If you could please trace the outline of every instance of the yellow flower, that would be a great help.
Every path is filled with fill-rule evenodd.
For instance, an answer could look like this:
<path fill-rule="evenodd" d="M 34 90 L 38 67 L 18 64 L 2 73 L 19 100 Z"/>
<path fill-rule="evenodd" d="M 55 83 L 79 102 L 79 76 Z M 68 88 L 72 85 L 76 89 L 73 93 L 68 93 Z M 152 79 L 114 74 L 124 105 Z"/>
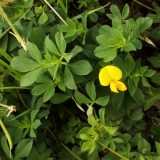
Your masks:
<path fill-rule="evenodd" d="M 105 67 L 100 70 L 99 77 L 100 83 L 102 86 L 106 86 L 110 85 L 110 88 L 112 92 L 120 93 L 118 91 L 118 90 L 123 91 L 127 90 L 127 88 L 123 82 L 119 81 L 122 77 L 122 72 L 119 68 L 114 66 L 109 65 Z"/>

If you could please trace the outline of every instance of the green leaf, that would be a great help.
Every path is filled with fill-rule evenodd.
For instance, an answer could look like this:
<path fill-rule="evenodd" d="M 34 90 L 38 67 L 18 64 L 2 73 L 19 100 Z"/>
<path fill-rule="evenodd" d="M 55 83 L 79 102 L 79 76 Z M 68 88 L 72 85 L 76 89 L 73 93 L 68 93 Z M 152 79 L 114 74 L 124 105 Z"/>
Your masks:
<path fill-rule="evenodd" d="M 139 141 L 138 146 L 138 148 L 139 152 L 143 154 L 144 155 L 149 155 L 149 154 L 151 150 L 151 148 L 150 143 L 149 143 L 144 139 L 143 138 Z"/>
<path fill-rule="evenodd" d="M 109 40 L 108 35 L 99 35 L 96 37 L 97 42 L 102 46 L 106 48 L 107 46 L 106 45 L 108 41 Z M 113 35 L 110 32 L 111 36 Z M 111 31 L 110 31 L 111 32 Z"/>
<path fill-rule="evenodd" d="M 117 143 L 124 143 L 123 139 L 119 138 L 114 138 L 113 141 Z"/>
<path fill-rule="evenodd" d="M 64 75 L 63 79 L 64 77 L 64 83 L 66 87 L 73 90 L 77 89 L 77 86 L 75 84 L 72 73 L 71 72 L 68 67 L 69 66 L 65 66 Z"/>
<path fill-rule="evenodd" d="M 95 103 L 101 106 L 106 106 L 108 104 L 109 100 L 109 96 L 105 96 L 103 97 L 99 97 L 99 98 L 95 100 Z"/>
<path fill-rule="evenodd" d="M 121 20 L 117 17 L 113 17 L 112 22 L 112 26 L 117 29 L 121 26 Z"/>
<path fill-rule="evenodd" d="M 73 53 L 72 59 L 74 56 L 75 56 L 79 53 L 83 51 L 83 49 L 81 47 L 76 45 L 71 51 L 71 53 Z M 93 54 L 93 53 L 92 52 L 92 54 Z"/>
<path fill-rule="evenodd" d="M 87 110 L 87 112 L 86 112 L 88 117 L 91 115 L 93 115 L 93 107 L 91 106 L 89 106 Z"/>
<path fill-rule="evenodd" d="M 99 112 L 100 124 L 105 125 L 106 125 L 105 122 L 105 108 L 101 108 L 100 110 L 99 108 Z"/>
<path fill-rule="evenodd" d="M 123 51 L 128 52 L 132 51 L 136 51 L 136 50 L 135 46 L 131 43 L 126 43 L 123 47 Z"/>
<path fill-rule="evenodd" d="M 67 19 L 67 24 L 72 28 L 76 30 L 76 25 L 72 19 L 69 19 L 67 16 L 66 21 Z"/>
<path fill-rule="evenodd" d="M 104 46 L 99 46 L 95 49 L 94 53 L 96 54 L 94 55 L 100 58 L 104 58 L 104 61 L 107 62 L 112 60 L 116 57 L 117 53 L 117 51 L 115 47 L 109 47 L 111 48 Z"/>
<path fill-rule="evenodd" d="M 61 54 L 65 53 L 66 46 L 66 42 L 63 36 L 62 32 L 58 32 L 57 34 L 56 32 L 55 38 L 58 49 L 59 50 Z"/>
<path fill-rule="evenodd" d="M 109 37 L 113 37 L 113 36 L 111 32 L 111 27 L 108 25 L 104 25 L 100 27 L 102 28 L 99 29 L 99 34 L 109 36 Z"/>
<path fill-rule="evenodd" d="M 31 122 L 32 124 L 36 116 L 39 111 L 38 108 L 37 110 L 33 110 L 31 113 Z"/>
<path fill-rule="evenodd" d="M 104 62 L 108 62 L 116 58 L 117 54 L 117 52 L 116 48 L 107 48 L 106 52 L 108 53 L 104 56 Z"/>
<path fill-rule="evenodd" d="M 83 140 L 87 141 L 92 140 L 92 139 L 88 134 L 84 133 L 80 134 L 79 137 Z"/>
<path fill-rule="evenodd" d="M 93 54 L 96 47 L 96 45 L 92 44 L 88 44 L 84 45 L 83 49 L 83 53 L 88 57 L 91 59 L 97 59 L 97 57 Z"/>
<path fill-rule="evenodd" d="M 39 83 L 47 83 L 45 84 L 49 83 L 52 83 L 54 81 L 48 76 L 50 75 L 41 74 L 38 78 L 36 82 Z"/>
<path fill-rule="evenodd" d="M 39 125 L 40 126 L 41 125 L 41 121 L 38 119 L 36 119 L 32 124 L 33 129 L 37 129 Z"/>
<path fill-rule="evenodd" d="M 6 136 L 4 135 L 1 139 L 1 146 L 3 149 L 3 150 L 8 157 L 11 158 L 13 156 L 9 154 L 11 153 L 11 152 L 8 145 Z"/>
<path fill-rule="evenodd" d="M 32 147 L 33 141 L 32 139 L 24 139 L 20 141 L 16 147 L 15 152 L 15 159 L 19 159 L 17 158 L 21 159 L 19 158 L 24 158 L 28 156 L 30 152 Z"/>
<path fill-rule="evenodd" d="M 55 93 L 53 97 L 50 99 L 51 103 L 55 104 L 59 104 L 63 102 L 64 102 L 70 98 L 71 98 L 71 96 L 66 94 L 60 93 Z"/>
<path fill-rule="evenodd" d="M 136 40 L 132 41 L 132 43 L 136 48 L 137 49 L 141 50 L 142 48 L 142 44 L 140 40 L 138 39 L 134 39 Z"/>
<path fill-rule="evenodd" d="M 160 95 L 158 95 L 153 97 L 152 97 L 146 100 L 144 106 L 144 110 L 148 110 L 157 100 L 160 100 Z"/>
<path fill-rule="evenodd" d="M 147 71 L 148 67 L 149 66 L 143 66 L 141 67 L 140 68 L 140 74 L 142 75 Z"/>
<path fill-rule="evenodd" d="M 148 69 L 143 75 L 145 77 L 152 77 L 156 72 L 156 71 Z"/>
<path fill-rule="evenodd" d="M 34 130 L 32 126 L 30 129 L 30 134 L 29 132 L 30 137 L 35 138 L 36 138 L 36 135 Z"/>
<path fill-rule="evenodd" d="M 153 38 L 158 39 L 160 39 L 160 30 L 159 29 L 155 29 L 150 32 Z"/>
<path fill-rule="evenodd" d="M 95 119 L 93 115 L 89 115 L 88 118 L 88 123 L 92 126 L 97 126 L 98 123 Z"/>
<path fill-rule="evenodd" d="M 54 95 L 55 91 L 55 86 L 53 85 L 49 87 L 46 91 L 43 96 L 43 101 L 46 102 L 47 101 Z"/>
<path fill-rule="evenodd" d="M 27 8 L 28 8 L 33 4 L 34 0 L 27 0 L 29 1 L 25 1 L 24 7 Z"/>
<path fill-rule="evenodd" d="M 127 18 L 129 14 L 129 8 L 128 4 L 126 4 L 123 9 L 122 12 L 122 18 L 123 20 Z"/>
<path fill-rule="evenodd" d="M 114 16 L 119 17 L 117 18 L 121 19 L 121 14 L 118 7 L 116 5 L 112 5 L 110 9 Z"/>
<path fill-rule="evenodd" d="M 93 22 L 97 22 L 98 18 L 98 15 L 95 13 L 93 13 L 89 15 L 89 19 Z"/>
<path fill-rule="evenodd" d="M 112 100 L 112 104 L 115 110 L 116 110 L 117 112 L 120 107 L 123 101 L 124 96 L 124 92 L 120 92 L 117 94 L 113 94 Z"/>
<path fill-rule="evenodd" d="M 128 74 L 129 74 L 134 70 L 135 66 L 135 62 L 129 53 L 128 53 L 125 58 L 125 67 Z"/>
<path fill-rule="evenodd" d="M 130 119 L 133 121 L 140 121 L 143 117 L 143 115 L 142 108 L 136 108 L 132 110 L 131 109 L 130 115 Z M 141 123 L 139 122 L 138 122 L 139 124 Z"/>
<path fill-rule="evenodd" d="M 90 154 L 95 150 L 97 145 L 96 146 L 96 142 L 92 140 L 93 141 L 88 141 L 83 143 L 81 147 L 81 151 L 84 151 L 89 150 L 89 154 Z"/>
<path fill-rule="evenodd" d="M 159 142 L 155 142 L 156 148 L 159 155 L 160 155 L 160 143 Z"/>
<path fill-rule="evenodd" d="M 29 72 L 22 77 L 21 79 L 20 86 L 29 86 L 35 82 L 40 74 L 41 74 L 42 70 L 42 68 L 40 68 L 35 70 L 34 70 L 30 72 Z"/>
<path fill-rule="evenodd" d="M 160 85 L 160 74 L 157 73 L 155 74 L 151 77 L 151 81 L 159 85 Z"/>
<path fill-rule="evenodd" d="M 48 87 L 49 89 L 50 85 L 48 84 L 39 84 L 35 86 L 34 86 L 32 90 L 32 95 L 33 95 L 37 96 L 42 94 L 43 93 L 47 90 Z"/>
<path fill-rule="evenodd" d="M 160 55 L 159 53 L 158 57 L 153 57 L 153 56 L 148 58 L 148 59 L 152 64 L 155 68 L 160 68 Z"/>
<path fill-rule="evenodd" d="M 24 57 L 16 56 L 18 57 L 14 57 L 11 61 L 11 66 L 16 70 L 20 72 L 26 72 L 34 70 L 40 67 L 40 64 L 30 59 Z"/>
<path fill-rule="evenodd" d="M 43 49 L 43 44 L 46 36 L 44 30 L 43 32 L 42 28 L 38 27 L 34 27 L 34 29 L 33 27 L 31 31 L 30 38 L 31 42 L 33 43 L 39 48 Z"/>
<path fill-rule="evenodd" d="M 144 104 L 145 100 L 145 98 L 143 92 L 138 88 L 136 88 L 136 90 L 132 97 L 135 101 L 142 105 Z"/>
<path fill-rule="evenodd" d="M 149 87 L 150 85 L 147 80 L 143 77 L 141 77 L 142 79 L 142 85 L 145 87 Z"/>
<path fill-rule="evenodd" d="M 81 93 L 77 90 L 76 89 L 74 95 L 76 100 L 80 103 L 91 103 L 92 101 L 83 94 Z"/>
<path fill-rule="evenodd" d="M 85 60 L 80 60 L 78 61 L 77 61 L 68 65 L 68 66 L 72 72 L 76 74 L 77 75 L 85 75 L 89 74 L 92 70 L 92 68 L 89 62 Z"/>
<path fill-rule="evenodd" d="M 129 88 L 128 88 L 131 96 L 133 96 L 134 92 L 135 93 L 137 86 L 135 84 L 134 79 L 130 78 L 128 80 L 128 84 Z"/>
<path fill-rule="evenodd" d="M 60 56 L 61 55 L 55 44 L 54 44 L 52 40 L 49 39 L 49 36 L 47 36 L 45 40 L 45 45 L 48 50 L 55 55 Z"/>
<path fill-rule="evenodd" d="M 38 23 L 43 24 L 48 20 L 48 17 L 46 13 L 44 11 L 39 18 Z"/>
<path fill-rule="evenodd" d="M 29 54 L 33 59 L 39 63 L 42 61 L 42 56 L 40 52 L 35 44 L 31 43 L 28 41 L 26 47 L 27 45 L 27 49 Z"/>
<path fill-rule="evenodd" d="M 117 131 L 118 127 L 108 127 L 104 126 L 104 128 L 106 131 L 107 132 L 112 135 Z"/>
<path fill-rule="evenodd" d="M 87 83 L 86 87 L 86 91 L 88 95 L 94 103 L 95 100 L 96 98 L 96 91 L 95 86 L 93 81 L 92 81 L 88 83 Z"/>
<path fill-rule="evenodd" d="M 148 17 L 143 18 L 145 17 L 141 17 L 136 20 L 136 25 L 139 27 L 139 31 L 142 33 L 151 26 L 153 21 L 152 18 Z"/>
<path fill-rule="evenodd" d="M 73 57 L 73 53 L 63 53 L 63 56 L 65 60 L 69 63 L 69 62 L 72 58 Z"/>

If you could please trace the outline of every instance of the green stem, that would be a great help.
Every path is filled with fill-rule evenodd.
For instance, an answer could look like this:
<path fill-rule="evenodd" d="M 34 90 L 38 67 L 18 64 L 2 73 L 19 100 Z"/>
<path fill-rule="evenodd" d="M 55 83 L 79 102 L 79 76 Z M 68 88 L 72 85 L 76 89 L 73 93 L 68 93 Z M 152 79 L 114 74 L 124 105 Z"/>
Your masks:
<path fill-rule="evenodd" d="M 8 54 L 2 49 L 0 47 L 0 52 L 2 56 L 4 56 L 7 61 L 10 62 L 11 62 L 12 57 Z"/>
<path fill-rule="evenodd" d="M 0 59 L 0 64 L 1 64 L 7 68 L 8 68 L 10 72 L 14 73 L 17 77 L 17 80 L 18 78 L 20 82 L 20 77 L 22 76 L 9 65 L 7 63 Z"/>
<path fill-rule="evenodd" d="M 79 160 L 82 160 L 78 157 L 69 149 L 62 143 L 61 143 L 64 148 L 68 151 L 76 158 Z"/>
<path fill-rule="evenodd" d="M 31 88 L 23 87 L 12 86 L 10 87 L 0 87 L 0 91 L 1 90 L 14 89 L 29 89 Z"/>
<path fill-rule="evenodd" d="M 49 3 L 47 0 L 44 0 L 45 2 L 51 9 L 59 18 L 64 24 L 68 26 L 68 25 L 65 21 L 57 12 Z"/>
<path fill-rule="evenodd" d="M 5 134 L 8 141 L 10 150 L 12 150 L 13 146 L 12 141 L 10 135 L 5 126 L 1 118 L 0 121 L 0 125 L 2 128 Z"/>
<path fill-rule="evenodd" d="M 96 140 L 96 142 L 100 144 L 101 145 L 114 154 L 119 157 L 123 159 L 124 160 L 128 160 L 130 159 L 126 158 L 120 154 L 109 148 L 107 146 Z"/>
<path fill-rule="evenodd" d="M 8 17 L 5 13 L 2 7 L 0 5 L 0 13 L 4 18 L 12 29 L 15 35 L 15 36 L 17 39 L 21 44 L 25 51 L 27 51 L 25 44 L 25 43 L 17 30 L 12 23 Z"/>
<path fill-rule="evenodd" d="M 14 25 L 22 19 L 29 11 L 32 7 L 33 5 L 19 18 L 15 23 L 12 24 Z M 0 36 L 1 39 L 11 28 L 12 27 L 10 27 L 6 29 Z"/>

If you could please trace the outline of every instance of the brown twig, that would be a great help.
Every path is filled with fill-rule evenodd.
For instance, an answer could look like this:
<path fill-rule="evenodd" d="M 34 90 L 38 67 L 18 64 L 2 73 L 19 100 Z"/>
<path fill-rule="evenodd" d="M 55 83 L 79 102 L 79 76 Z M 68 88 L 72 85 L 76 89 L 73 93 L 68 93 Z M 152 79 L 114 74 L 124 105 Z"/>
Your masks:
<path fill-rule="evenodd" d="M 1 83 L 7 74 L 8 72 L 8 68 L 3 74 L 1 78 L 0 77 L 0 81 Z"/>
<path fill-rule="evenodd" d="M 16 90 L 19 97 L 21 101 L 26 108 L 27 110 L 28 108 L 20 94 L 18 90 Z"/>
<path fill-rule="evenodd" d="M 133 1 L 146 8 L 152 11 L 157 12 L 152 8 L 147 6 L 140 2 L 136 0 L 133 0 Z"/>

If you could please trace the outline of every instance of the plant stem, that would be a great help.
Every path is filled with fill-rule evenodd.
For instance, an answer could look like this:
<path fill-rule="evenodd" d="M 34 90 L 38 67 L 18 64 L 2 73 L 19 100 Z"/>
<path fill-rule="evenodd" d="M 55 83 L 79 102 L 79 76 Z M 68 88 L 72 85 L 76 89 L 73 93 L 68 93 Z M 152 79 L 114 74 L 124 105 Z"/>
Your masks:
<path fill-rule="evenodd" d="M 0 52 L 2 56 L 4 56 L 7 61 L 10 62 L 12 58 L 9 54 L 7 54 L 4 50 L 0 48 Z"/>
<path fill-rule="evenodd" d="M 60 19 L 64 24 L 68 26 L 68 25 L 65 21 L 57 12 L 48 2 L 47 0 L 44 0 L 45 2 L 52 10 Z"/>
<path fill-rule="evenodd" d="M 8 87 L 0 87 L 0 91 L 1 90 L 14 89 L 29 89 L 31 88 L 24 87 L 12 86 Z"/>
<path fill-rule="evenodd" d="M 1 118 L 0 121 L 0 125 L 2 128 L 5 134 L 8 141 L 10 150 L 12 150 L 13 147 L 12 140 L 9 133 L 6 128 Z"/>
<path fill-rule="evenodd" d="M 82 160 L 78 157 L 69 149 L 62 143 L 61 143 L 64 148 L 69 152 L 76 158 L 79 160 Z"/>
<path fill-rule="evenodd" d="M 9 65 L 7 63 L 0 59 L 0 64 L 1 64 L 7 68 L 8 68 L 9 71 L 13 73 L 17 76 L 17 81 L 19 79 L 20 82 L 20 77 L 22 76 Z"/>
<path fill-rule="evenodd" d="M 0 13 L 4 18 L 12 29 L 15 35 L 14 35 L 21 44 L 25 51 L 27 51 L 26 46 L 24 41 L 17 30 L 12 23 L 8 17 L 5 13 L 2 7 L 0 5 Z"/>
<path fill-rule="evenodd" d="M 97 144 L 98 143 L 104 147 L 117 156 L 123 159 L 124 160 L 128 160 L 130 159 L 126 158 L 117 152 L 116 152 L 113 150 L 107 147 L 107 146 L 96 140 Z"/>

